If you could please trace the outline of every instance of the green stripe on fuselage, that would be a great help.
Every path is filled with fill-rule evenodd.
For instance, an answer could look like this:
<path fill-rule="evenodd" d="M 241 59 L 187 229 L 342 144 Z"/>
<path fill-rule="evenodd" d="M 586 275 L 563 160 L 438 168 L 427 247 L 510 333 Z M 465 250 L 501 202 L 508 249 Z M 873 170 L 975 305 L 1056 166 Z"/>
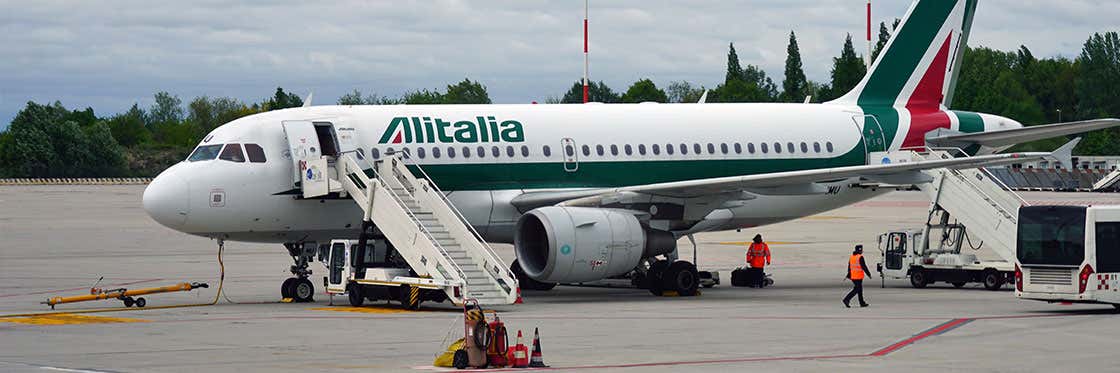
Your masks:
<path fill-rule="evenodd" d="M 970 133 L 983 132 L 985 127 L 983 120 L 979 114 L 973 112 L 952 110 L 952 112 L 956 115 L 959 121 L 959 131 L 965 133 Z"/>
<path fill-rule="evenodd" d="M 862 148 L 857 146 L 844 154 L 830 158 L 687 160 L 580 162 L 576 171 L 567 172 L 562 162 L 423 165 L 424 170 L 440 188 L 447 191 L 466 190 L 488 190 L 615 187 L 732 176 L 740 176 L 778 172 L 861 165 L 865 164 L 865 155 Z M 413 166 L 409 166 L 415 175 L 419 173 Z"/>

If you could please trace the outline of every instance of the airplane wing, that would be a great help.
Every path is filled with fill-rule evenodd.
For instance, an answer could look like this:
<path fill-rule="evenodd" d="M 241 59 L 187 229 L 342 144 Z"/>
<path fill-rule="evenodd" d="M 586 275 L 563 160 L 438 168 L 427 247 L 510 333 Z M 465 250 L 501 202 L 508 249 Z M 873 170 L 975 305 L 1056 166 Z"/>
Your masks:
<path fill-rule="evenodd" d="M 999 131 L 972 133 L 965 133 L 944 129 L 929 132 L 926 138 L 927 143 L 939 146 L 949 146 L 964 147 L 975 144 L 991 147 L 1000 147 L 1060 136 L 1080 133 L 1120 126 L 1120 119 L 1108 118 L 1073 122 L 1039 125 Z"/>
<path fill-rule="evenodd" d="M 597 201 L 614 194 L 627 193 L 638 193 L 668 197 L 685 198 L 744 191 L 762 194 L 800 194 L 825 193 L 827 188 L 815 183 L 839 180 L 855 177 L 892 184 L 903 184 L 929 182 L 929 178 L 919 171 L 940 168 L 960 169 L 1003 165 L 1053 157 L 1051 153 L 1032 152 L 988 155 L 972 157 L 942 159 L 903 163 L 853 166 L 714 178 L 660 183 L 599 190 L 593 195 L 562 201 L 561 205 L 598 205 Z"/>

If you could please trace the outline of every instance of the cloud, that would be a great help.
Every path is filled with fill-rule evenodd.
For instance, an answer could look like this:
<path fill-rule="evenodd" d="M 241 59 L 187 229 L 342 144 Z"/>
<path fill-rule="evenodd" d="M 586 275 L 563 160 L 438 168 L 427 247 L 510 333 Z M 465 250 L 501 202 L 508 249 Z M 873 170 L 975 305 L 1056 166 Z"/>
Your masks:
<path fill-rule="evenodd" d="M 462 0 L 338 1 L 325 3 L 300 1 L 202 1 L 174 2 L 126 1 L 100 2 L 43 0 L 31 2 L 5 1 L 0 19 L 0 119 L 5 125 L 27 101 L 61 101 L 70 108 L 92 106 L 102 115 L 123 111 L 136 101 L 149 106 L 151 94 L 164 89 L 188 100 L 199 95 L 228 96 L 254 102 L 270 95 L 277 85 L 302 95 L 314 90 L 318 103 L 329 103 L 351 89 L 393 96 L 418 88 L 440 88 L 466 77 L 484 82 L 496 103 L 522 103 L 560 95 L 582 75 L 582 1 L 508 0 L 504 1 Z M 743 63 L 758 65 L 780 82 L 789 30 L 797 33 L 807 75 L 811 80 L 827 81 L 832 57 L 838 54 L 845 34 L 851 33 L 859 41 L 863 32 L 863 2 L 850 0 L 726 1 L 663 1 L 615 0 L 591 2 L 591 75 L 620 91 L 636 79 L 649 78 L 662 85 L 678 79 L 712 87 L 723 79 L 727 44 L 734 41 Z M 1008 50 L 1025 43 L 1038 56 L 1075 56 L 1089 33 L 1115 29 L 1115 15 L 1120 13 L 1120 2 L 1074 0 L 1062 2 L 993 0 L 981 2 L 970 43 Z M 903 16 L 909 2 L 876 0 L 875 17 L 884 21 Z"/>

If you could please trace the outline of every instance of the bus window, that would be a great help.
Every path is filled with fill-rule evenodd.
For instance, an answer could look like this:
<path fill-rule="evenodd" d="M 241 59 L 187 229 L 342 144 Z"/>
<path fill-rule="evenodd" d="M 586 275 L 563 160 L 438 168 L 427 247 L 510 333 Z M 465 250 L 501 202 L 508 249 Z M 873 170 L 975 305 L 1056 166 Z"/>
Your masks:
<path fill-rule="evenodd" d="M 1025 265 L 1053 265 L 1080 266 L 1084 259 L 1084 237 L 1086 208 L 1077 206 L 1029 206 L 1020 208 L 1017 238 L 1017 258 Z"/>
<path fill-rule="evenodd" d="M 1095 228 L 1097 265 L 1095 270 L 1099 273 L 1115 273 L 1120 272 L 1120 222 L 1098 222 Z"/>

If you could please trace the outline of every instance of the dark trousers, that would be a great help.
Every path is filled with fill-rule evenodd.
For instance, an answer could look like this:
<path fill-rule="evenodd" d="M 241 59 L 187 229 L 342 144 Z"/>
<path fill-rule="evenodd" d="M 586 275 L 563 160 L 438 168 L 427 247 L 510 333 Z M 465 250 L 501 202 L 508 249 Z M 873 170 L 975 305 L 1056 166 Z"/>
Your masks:
<path fill-rule="evenodd" d="M 851 280 L 853 284 L 853 288 L 846 296 L 843 300 L 845 304 L 849 303 L 853 297 L 858 295 L 858 299 L 861 305 L 866 303 L 864 299 L 863 293 L 863 289 L 862 284 L 863 280 Z"/>

